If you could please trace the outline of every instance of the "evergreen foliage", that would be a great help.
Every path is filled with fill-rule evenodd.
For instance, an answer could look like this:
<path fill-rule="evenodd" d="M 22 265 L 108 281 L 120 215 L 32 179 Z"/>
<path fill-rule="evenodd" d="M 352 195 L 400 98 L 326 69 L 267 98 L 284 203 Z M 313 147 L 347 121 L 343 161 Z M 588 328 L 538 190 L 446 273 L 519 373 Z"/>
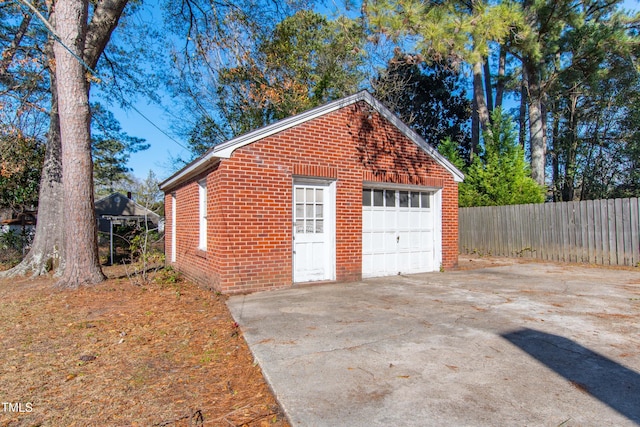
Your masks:
<path fill-rule="evenodd" d="M 99 195 L 106 195 L 115 191 L 115 183 L 127 178 L 127 173 L 132 170 L 126 166 L 131 153 L 149 149 L 149 144 L 144 139 L 128 135 L 122 128 L 111 112 L 105 109 L 99 104 L 92 104 L 92 154 L 94 165 L 93 171 L 95 192 Z"/>
<path fill-rule="evenodd" d="M 424 138 L 432 146 L 437 147 L 441 141 L 448 138 L 457 141 L 467 152 L 470 146 L 470 130 L 471 104 L 464 89 L 464 83 L 460 74 L 443 64 L 437 63 L 429 65 L 423 62 L 418 63 L 412 62 L 414 55 L 397 54 L 388 64 L 374 83 L 374 96 L 394 112 Z"/>
<path fill-rule="evenodd" d="M 459 185 L 459 206 L 463 207 L 478 206 L 494 206 L 533 203 L 543 203 L 545 198 L 545 190 L 537 184 L 530 176 L 530 170 L 525 160 L 523 150 L 517 143 L 516 135 L 511 118 L 497 108 L 492 115 L 492 131 L 491 136 L 485 134 L 484 141 L 480 148 L 480 152 L 474 159 L 469 167 L 461 169 L 465 172 L 465 181 Z M 447 157 L 458 167 L 462 166 L 464 162 L 454 144 L 449 140 L 440 146 L 440 152 Z"/>
<path fill-rule="evenodd" d="M 0 208 L 8 208 L 17 213 L 35 209 L 38 203 L 38 195 L 41 170 L 44 158 L 44 143 L 34 138 L 30 138 L 16 132 L 1 132 L 0 137 Z"/>

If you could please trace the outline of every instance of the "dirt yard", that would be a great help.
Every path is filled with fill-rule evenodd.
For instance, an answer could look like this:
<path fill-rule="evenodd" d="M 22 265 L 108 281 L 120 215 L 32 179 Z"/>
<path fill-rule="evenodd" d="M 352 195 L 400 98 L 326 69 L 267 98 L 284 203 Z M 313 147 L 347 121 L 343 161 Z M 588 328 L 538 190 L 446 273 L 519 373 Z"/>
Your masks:
<path fill-rule="evenodd" d="M 54 290 L 51 279 L 25 280 L 0 280 L 0 426 L 288 426 L 246 344 L 241 332 L 229 314 L 224 297 L 182 281 L 171 283 L 176 276 L 166 276 L 164 282 L 142 286 L 133 284 L 127 277 L 113 278 L 122 274 L 122 269 L 105 268 L 106 274 L 112 278 L 97 286 L 75 290 Z"/>

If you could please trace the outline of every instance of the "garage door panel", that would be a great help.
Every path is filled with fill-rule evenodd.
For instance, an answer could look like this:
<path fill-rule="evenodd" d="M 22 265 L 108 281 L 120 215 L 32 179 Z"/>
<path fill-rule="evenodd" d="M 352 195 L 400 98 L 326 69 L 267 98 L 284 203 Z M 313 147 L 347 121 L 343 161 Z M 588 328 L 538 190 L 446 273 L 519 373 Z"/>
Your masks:
<path fill-rule="evenodd" d="M 423 220 L 424 216 L 424 212 L 420 210 L 411 210 L 409 213 L 409 228 L 412 230 L 418 229 L 424 226 L 423 224 L 425 221 Z"/>
<path fill-rule="evenodd" d="M 384 239 L 384 233 L 378 232 L 373 232 L 375 233 L 371 233 L 371 252 L 376 253 L 384 251 L 385 246 Z"/>
<path fill-rule="evenodd" d="M 386 254 L 375 254 L 372 256 L 373 268 L 373 272 L 377 274 L 384 273 L 391 270 L 395 270 L 395 260 L 391 258 Z"/>
<path fill-rule="evenodd" d="M 372 272 L 373 270 L 373 261 L 372 257 L 368 256 L 367 257 L 363 257 L 362 262 L 362 267 L 363 271 Z"/>
<path fill-rule="evenodd" d="M 362 242 L 363 248 L 363 252 L 368 253 L 372 252 L 373 245 L 372 241 L 372 237 L 371 234 L 367 233 L 368 234 L 363 234 Z"/>
<path fill-rule="evenodd" d="M 424 266 L 423 265 L 422 258 L 423 260 L 422 254 L 417 252 L 413 252 L 415 253 L 411 253 L 409 257 L 410 263 L 409 267 L 413 270 L 419 269 Z"/>
<path fill-rule="evenodd" d="M 396 234 L 393 232 L 385 232 L 384 235 L 384 249 L 380 249 L 382 250 L 386 253 L 388 253 L 393 252 L 393 248 L 396 243 Z"/>
<path fill-rule="evenodd" d="M 409 250 L 410 246 L 411 234 L 409 231 L 398 231 L 397 234 L 396 242 L 397 246 L 397 250 L 402 251 L 400 252 Z"/>
<path fill-rule="evenodd" d="M 434 237 L 432 232 L 430 231 L 421 231 L 419 234 L 420 244 L 419 242 L 420 247 L 424 248 L 429 251 L 432 249 L 429 247 L 429 243 L 434 241 Z"/>
<path fill-rule="evenodd" d="M 372 220 L 371 229 L 377 232 L 381 232 L 387 229 L 386 225 L 388 222 L 386 212 L 381 210 L 374 210 L 372 213 Z"/>
<path fill-rule="evenodd" d="M 410 212 L 406 210 L 402 210 L 397 212 L 397 216 L 396 229 L 401 230 L 409 230 L 410 228 Z"/>
<path fill-rule="evenodd" d="M 373 212 L 369 211 L 364 211 L 363 209 L 362 223 L 363 221 L 363 230 L 371 230 L 373 226 L 374 221 L 373 220 Z"/>
<path fill-rule="evenodd" d="M 424 246 L 426 242 L 423 235 L 425 233 L 418 231 L 410 233 L 409 234 L 409 248 L 413 251 L 418 251 Z"/>
<path fill-rule="evenodd" d="M 390 254 L 385 254 L 384 257 L 380 257 L 379 261 L 381 266 L 384 265 L 384 269 L 380 271 L 387 273 L 385 272 L 391 272 L 391 274 L 397 274 L 398 268 L 398 264 L 397 266 L 398 259 L 394 257 L 388 256 Z"/>

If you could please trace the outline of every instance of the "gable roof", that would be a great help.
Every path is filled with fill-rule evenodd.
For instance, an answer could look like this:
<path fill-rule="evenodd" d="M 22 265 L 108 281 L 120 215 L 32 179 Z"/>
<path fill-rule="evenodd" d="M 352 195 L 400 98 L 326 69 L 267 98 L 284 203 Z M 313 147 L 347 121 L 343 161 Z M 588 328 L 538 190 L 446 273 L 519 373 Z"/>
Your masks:
<path fill-rule="evenodd" d="M 439 164 L 452 174 L 455 182 L 463 182 L 464 174 L 414 131 L 367 91 L 363 90 L 355 94 L 317 107 L 231 139 L 215 146 L 208 150 L 204 155 L 193 161 L 161 183 L 160 189 L 165 191 L 179 184 L 200 173 L 213 162 L 217 162 L 221 159 L 230 158 L 235 150 L 274 134 L 359 102 L 363 101 L 370 105 L 373 109 L 388 120 L 404 135 L 416 144 Z"/>
<path fill-rule="evenodd" d="M 118 192 L 115 192 L 100 199 L 95 202 L 95 210 L 98 217 L 106 215 L 109 216 L 147 216 L 149 220 L 155 224 L 157 224 L 160 219 L 160 215 L 146 208 Z"/>

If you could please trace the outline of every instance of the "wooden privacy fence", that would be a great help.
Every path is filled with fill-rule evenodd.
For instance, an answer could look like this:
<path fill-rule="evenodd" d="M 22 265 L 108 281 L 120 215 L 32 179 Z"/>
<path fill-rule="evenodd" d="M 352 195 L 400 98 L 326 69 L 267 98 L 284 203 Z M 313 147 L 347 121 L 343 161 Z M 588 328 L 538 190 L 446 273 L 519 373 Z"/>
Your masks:
<path fill-rule="evenodd" d="M 604 200 L 486 207 L 461 208 L 459 212 L 459 253 L 478 253 L 486 255 L 531 257 L 546 260 L 589 263 L 605 265 L 618 265 L 637 266 L 640 262 L 640 207 L 638 198 Z"/>

